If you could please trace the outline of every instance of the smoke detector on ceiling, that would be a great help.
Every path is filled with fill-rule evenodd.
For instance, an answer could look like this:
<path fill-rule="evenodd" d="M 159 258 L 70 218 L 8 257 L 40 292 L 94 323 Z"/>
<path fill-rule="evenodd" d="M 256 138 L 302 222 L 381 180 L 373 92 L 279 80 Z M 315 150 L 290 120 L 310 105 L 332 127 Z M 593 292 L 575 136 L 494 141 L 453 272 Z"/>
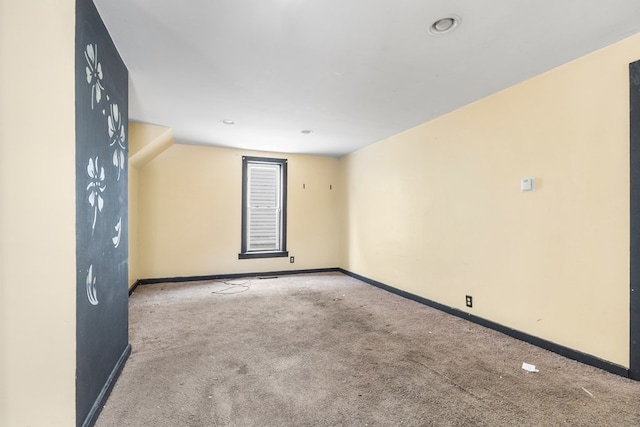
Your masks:
<path fill-rule="evenodd" d="M 431 34 L 435 35 L 439 35 L 451 32 L 460 25 L 461 21 L 460 17 L 456 15 L 449 15 L 439 19 L 432 23 L 428 30 Z"/>

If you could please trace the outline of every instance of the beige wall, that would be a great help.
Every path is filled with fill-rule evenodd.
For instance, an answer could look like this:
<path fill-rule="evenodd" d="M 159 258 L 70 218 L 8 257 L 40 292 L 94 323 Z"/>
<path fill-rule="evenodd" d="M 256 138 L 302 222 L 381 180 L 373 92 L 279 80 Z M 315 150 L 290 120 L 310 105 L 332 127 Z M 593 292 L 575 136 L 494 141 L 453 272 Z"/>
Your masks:
<path fill-rule="evenodd" d="M 39 1 L 22 1 L 0 0 L 0 376 L 0 426 L 75 426 L 75 361 L 76 284 L 75 265 L 75 128 L 74 83 L 75 0 Z"/>
<path fill-rule="evenodd" d="M 140 123 L 129 123 L 128 131 L 129 153 L 128 186 L 129 231 L 128 238 L 128 250 L 129 254 L 128 265 L 129 285 L 130 289 L 141 276 L 140 267 L 140 242 L 138 229 L 139 217 L 139 169 L 143 167 L 154 158 L 174 144 L 172 129 L 165 127 Z"/>
<path fill-rule="evenodd" d="M 342 268 L 533 335 L 629 367 L 629 105 L 628 64 L 640 58 L 640 39 L 638 35 L 341 159 L 344 211 Z M 538 188 L 534 193 L 519 192 L 520 178 L 536 176 Z M 474 296 L 474 308 L 465 308 L 466 294 Z"/>
<path fill-rule="evenodd" d="M 130 290 L 139 276 L 138 270 L 140 265 L 139 256 L 140 251 L 138 233 L 138 196 L 139 192 L 138 175 L 138 169 L 129 165 L 128 174 L 128 227 L 129 231 L 128 236 L 128 285 Z"/>
<path fill-rule="evenodd" d="M 180 145 L 174 145 L 138 171 L 139 186 L 138 201 L 138 234 L 140 245 L 138 278 L 155 278 L 323 268 L 337 267 L 339 263 L 338 247 L 338 200 L 336 188 L 339 161 L 335 158 L 250 152 L 228 149 Z M 251 259 L 239 260 L 241 229 L 241 184 L 243 155 L 263 156 L 288 159 L 288 201 L 287 248 L 290 255 L 296 258 L 292 265 L 287 258 Z"/>

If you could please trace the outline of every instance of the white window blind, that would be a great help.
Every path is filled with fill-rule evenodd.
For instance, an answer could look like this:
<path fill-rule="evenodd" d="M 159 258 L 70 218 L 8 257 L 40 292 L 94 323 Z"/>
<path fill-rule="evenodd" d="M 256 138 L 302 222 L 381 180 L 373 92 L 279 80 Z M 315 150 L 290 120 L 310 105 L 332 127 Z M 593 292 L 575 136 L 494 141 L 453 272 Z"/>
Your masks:
<path fill-rule="evenodd" d="M 246 207 L 247 211 L 247 251 L 281 251 L 280 229 L 281 225 L 281 165 L 277 164 L 255 163 L 247 163 L 248 190 Z"/>

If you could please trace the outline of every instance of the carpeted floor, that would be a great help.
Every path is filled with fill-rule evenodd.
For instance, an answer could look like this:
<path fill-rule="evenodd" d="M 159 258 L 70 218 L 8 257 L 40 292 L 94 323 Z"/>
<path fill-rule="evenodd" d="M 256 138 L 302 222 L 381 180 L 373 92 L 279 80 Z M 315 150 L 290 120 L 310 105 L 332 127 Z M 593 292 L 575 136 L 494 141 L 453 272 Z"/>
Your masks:
<path fill-rule="evenodd" d="M 368 285 L 338 273 L 213 282 L 193 282 L 139 286 L 130 299 L 130 341 L 134 349 L 97 422 L 97 427 L 152 426 L 531 426 L 640 426 L 640 384 L 565 358 Z M 540 372 L 530 374 L 521 368 L 523 362 L 534 364 Z"/>

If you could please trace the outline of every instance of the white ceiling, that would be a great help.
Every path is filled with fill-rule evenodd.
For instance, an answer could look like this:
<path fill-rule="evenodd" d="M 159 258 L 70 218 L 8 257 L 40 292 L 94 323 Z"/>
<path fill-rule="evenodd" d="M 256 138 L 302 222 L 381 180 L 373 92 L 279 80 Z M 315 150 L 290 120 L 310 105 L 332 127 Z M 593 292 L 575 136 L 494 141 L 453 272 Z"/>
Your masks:
<path fill-rule="evenodd" d="M 640 31 L 640 0 L 212 0 L 94 0 L 130 72 L 129 120 L 172 127 L 177 143 L 189 143 L 269 151 L 340 156 L 410 128 L 465 105 Z M 452 14 L 462 18 L 457 30 L 437 37 L 427 30 L 436 19 Z M 224 118 L 235 121 L 234 126 L 221 123 Z M 301 133 L 305 128 L 314 131 L 307 135 Z"/>

